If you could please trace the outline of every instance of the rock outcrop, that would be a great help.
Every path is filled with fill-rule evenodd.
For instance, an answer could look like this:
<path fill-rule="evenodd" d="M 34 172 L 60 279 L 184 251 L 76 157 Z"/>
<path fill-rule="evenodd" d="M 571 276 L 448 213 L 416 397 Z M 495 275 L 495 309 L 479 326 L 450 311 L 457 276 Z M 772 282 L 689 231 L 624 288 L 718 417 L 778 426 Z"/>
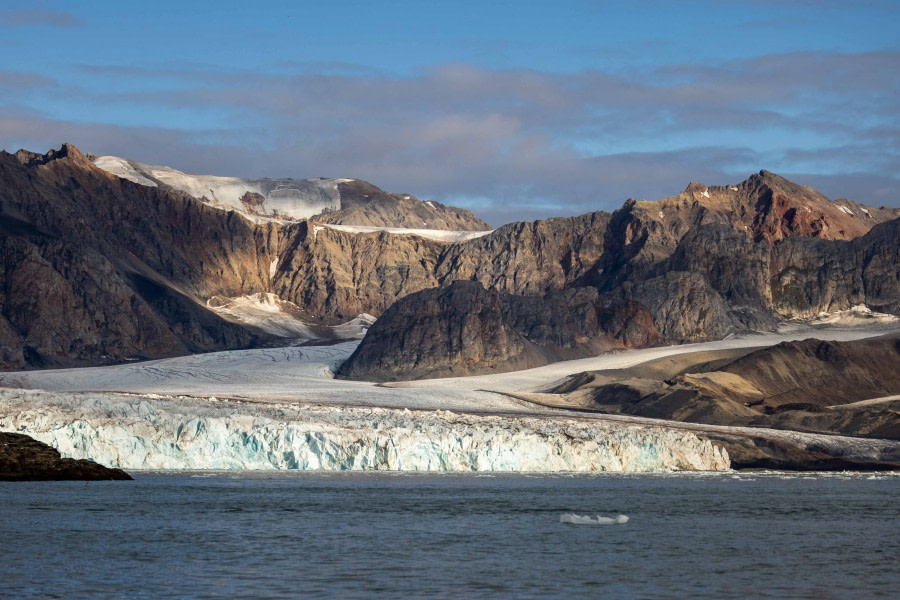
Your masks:
<path fill-rule="evenodd" d="M 384 381 L 466 375 L 475 373 L 508 371 L 533 367 L 544 363 L 539 351 L 530 343 L 506 320 L 501 294 L 495 290 L 487 290 L 478 283 L 459 281 L 446 288 L 425 290 L 396 301 L 371 328 L 355 352 L 342 366 L 338 374 L 342 377 L 370 379 Z"/>
<path fill-rule="evenodd" d="M 594 267 L 603 253 L 605 236 L 610 217 L 608 213 L 596 212 L 575 217 L 550 219 L 531 222 L 512 223 L 504 226 L 481 238 L 446 247 L 435 266 L 435 275 L 442 286 L 457 280 L 477 280 L 487 287 L 511 294 L 541 295 L 574 284 Z"/>
<path fill-rule="evenodd" d="M 283 246 L 279 256 L 279 266 L 271 283 L 273 291 L 281 298 L 286 299 L 303 308 L 312 321 L 319 320 L 329 323 L 345 321 L 363 313 L 379 316 L 397 299 L 418 291 L 439 286 L 434 271 L 444 244 L 420 236 L 391 234 L 386 232 L 352 233 L 336 230 L 309 222 L 291 226 L 282 233 Z"/>
<path fill-rule="evenodd" d="M 86 459 L 62 458 L 57 450 L 24 434 L 0 432 L 0 481 L 45 481 L 68 480 L 129 480 L 133 478 L 119 468 L 111 469 Z"/>
<path fill-rule="evenodd" d="M 577 281 L 560 289 L 529 295 L 503 293 L 492 301 L 505 305 L 502 312 L 507 324 L 540 349 L 538 353 L 550 362 L 595 354 L 608 344 L 638 347 L 660 342 L 675 343 L 706 340 L 741 331 L 773 329 L 782 319 L 807 317 L 866 304 L 891 313 L 900 312 L 900 219 L 880 224 L 861 237 L 850 241 L 794 237 L 772 245 L 765 240 L 754 241 L 746 234 L 722 224 L 699 225 L 687 231 L 669 255 L 651 266 L 646 262 L 630 273 L 627 260 L 620 268 L 630 274 L 608 288 L 582 285 Z M 481 311 L 479 295 L 453 295 L 454 306 L 446 295 L 440 312 L 429 312 L 427 324 L 415 319 L 416 299 L 406 298 L 403 311 L 387 312 L 370 332 L 342 374 L 354 378 L 411 378 L 497 371 L 497 361 L 470 358 L 465 369 L 449 369 L 449 354 L 443 351 L 425 359 L 421 340 L 430 335 L 441 341 L 449 320 Z M 414 355 L 416 363 L 429 362 L 427 370 L 403 368 Z M 409 338 L 402 334 L 403 328 L 421 328 L 419 335 Z M 499 347 L 482 352 L 485 357 L 501 354 Z M 506 359 L 506 371 L 515 368 L 516 361 Z M 534 367 L 534 356 L 525 362 Z M 498 338 L 493 344 L 508 343 Z"/>
<path fill-rule="evenodd" d="M 484 288 L 478 281 L 457 281 L 444 288 L 424 290 L 396 301 L 371 328 L 356 351 L 340 368 L 338 377 L 386 381 L 504 372 L 535 367 L 558 361 L 589 356 L 617 348 L 648 345 L 657 339 L 650 314 L 639 306 L 618 298 L 601 297 L 594 288 L 572 288 L 542 296 L 513 295 Z"/>
<path fill-rule="evenodd" d="M 396 194 L 388 193 L 370 183 L 360 180 L 349 180 L 338 184 L 341 206 L 339 210 L 326 211 L 313 217 L 316 221 L 335 224 L 420 229 L 430 229 L 460 231 L 484 231 L 492 229 L 489 225 L 467 210 L 442 204 L 434 200 L 422 201 L 408 194 Z"/>

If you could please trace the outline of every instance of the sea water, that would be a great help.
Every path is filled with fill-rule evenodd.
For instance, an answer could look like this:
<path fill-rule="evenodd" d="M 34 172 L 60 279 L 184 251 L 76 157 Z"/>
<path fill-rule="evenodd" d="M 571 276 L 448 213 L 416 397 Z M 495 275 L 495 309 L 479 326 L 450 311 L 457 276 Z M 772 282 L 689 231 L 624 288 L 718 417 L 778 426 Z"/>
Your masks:
<path fill-rule="evenodd" d="M 44 598 L 107 597 L 155 598 L 435 597 L 447 598 L 506 597 L 725 598 L 763 597 L 832 598 L 894 597 L 900 587 L 900 476 L 750 474 L 651 476 L 490 476 L 354 474 L 138 473 L 132 482 L 0 483 L 0 596 Z M 627 522 L 603 527 L 562 523 L 560 516 L 568 513 L 612 518 L 625 514 Z"/>

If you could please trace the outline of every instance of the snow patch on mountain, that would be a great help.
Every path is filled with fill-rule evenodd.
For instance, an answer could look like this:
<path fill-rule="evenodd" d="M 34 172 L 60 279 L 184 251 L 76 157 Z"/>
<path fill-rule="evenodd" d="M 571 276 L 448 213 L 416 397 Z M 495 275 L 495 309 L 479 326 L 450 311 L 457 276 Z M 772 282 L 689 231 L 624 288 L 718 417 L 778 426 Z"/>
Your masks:
<path fill-rule="evenodd" d="M 102 156 L 92 159 L 95 166 L 113 174 L 142 185 L 155 186 L 163 184 L 186 193 L 217 208 L 236 211 L 255 221 L 305 219 L 325 211 L 339 210 L 341 206 L 339 184 L 353 181 L 349 179 L 267 179 L 244 179 L 233 177 L 189 174 L 170 167 L 146 164 L 113 156 Z"/>
<path fill-rule="evenodd" d="M 94 159 L 93 164 L 100 169 L 143 186 L 154 187 L 158 187 L 157 183 L 145 177 L 133 166 L 127 160 L 113 156 L 101 156 Z"/>
<path fill-rule="evenodd" d="M 299 318 L 300 310 L 295 304 L 279 299 L 274 293 L 258 293 L 252 295 L 229 298 L 214 296 L 207 301 L 207 307 L 214 312 L 229 321 L 252 326 L 277 336 L 305 340 L 313 339 L 317 337 L 306 323 Z"/>
<path fill-rule="evenodd" d="M 875 311 L 863 304 L 853 306 L 847 310 L 832 312 L 822 312 L 809 322 L 815 324 L 822 324 L 847 326 L 897 323 L 900 319 L 893 315 Z"/>
<path fill-rule="evenodd" d="M 318 325 L 312 326 L 302 319 L 302 309 L 289 301 L 282 300 L 272 293 L 257 293 L 251 295 L 227 298 L 216 295 L 207 301 L 207 307 L 228 321 L 234 322 L 255 327 L 273 335 L 303 342 L 314 340 L 360 340 L 376 318 L 364 313 L 351 320 L 335 326 Z"/>
<path fill-rule="evenodd" d="M 360 234 L 382 232 L 399 235 L 413 235 L 437 241 L 449 243 L 456 243 L 470 240 L 489 235 L 494 230 L 480 231 L 459 231 L 428 229 L 386 227 L 370 226 L 360 226 L 329 224 L 325 224 L 328 228 L 348 233 L 353 233 Z"/>
<path fill-rule="evenodd" d="M 366 313 L 362 313 L 355 318 L 345 323 L 333 327 L 332 330 L 338 339 L 357 339 L 361 340 L 365 335 L 369 328 L 376 321 L 376 317 Z"/>

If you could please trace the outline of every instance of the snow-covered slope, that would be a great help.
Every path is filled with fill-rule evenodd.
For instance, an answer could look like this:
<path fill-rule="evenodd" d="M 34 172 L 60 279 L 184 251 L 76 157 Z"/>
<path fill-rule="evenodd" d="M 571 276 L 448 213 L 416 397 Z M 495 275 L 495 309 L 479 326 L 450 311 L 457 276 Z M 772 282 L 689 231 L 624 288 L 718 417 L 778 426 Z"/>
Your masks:
<path fill-rule="evenodd" d="M 362 339 L 369 327 L 376 319 L 372 316 L 364 313 L 349 321 L 335 326 L 311 325 L 303 320 L 301 308 L 291 302 L 279 299 L 274 293 L 259 293 L 231 298 L 214 296 L 208 300 L 205 306 L 228 321 L 258 328 L 270 334 L 300 342 Z"/>
<path fill-rule="evenodd" d="M 726 453 L 689 432 L 570 419 L 544 420 L 538 418 L 461 415 L 445 411 L 411 412 L 407 410 L 277 406 L 215 401 L 152 398 L 109 394 L 58 394 L 19 390 L 0 390 L 0 430 L 23 432 L 58 449 L 64 456 L 93 459 L 103 464 L 129 469 L 383 470 L 447 472 L 497 471 L 514 472 L 642 472 L 662 470 L 722 471 L 730 467 Z"/>
<path fill-rule="evenodd" d="M 809 323 L 827 325 L 860 326 L 880 324 L 897 324 L 900 320 L 896 316 L 871 310 L 868 306 L 861 304 L 852 307 L 848 310 L 831 313 L 824 312 L 819 314 L 816 318 L 809 320 Z"/>
<path fill-rule="evenodd" d="M 284 220 L 305 219 L 325 211 L 339 210 L 341 206 L 338 184 L 353 181 L 349 179 L 244 179 L 240 178 L 189 174 L 170 167 L 145 164 L 113 156 L 101 156 L 93 159 L 94 165 L 108 172 L 141 185 L 156 186 L 163 184 L 179 190 L 219 208 L 237 211 L 255 220 L 280 219 Z"/>
<path fill-rule="evenodd" d="M 207 307 L 211 310 L 227 320 L 256 327 L 274 335 L 282 337 L 309 340 L 317 337 L 310 327 L 300 319 L 298 307 L 292 303 L 281 300 L 271 293 L 258 293 L 253 295 L 230 298 L 215 296 L 207 300 Z"/>
<path fill-rule="evenodd" d="M 325 227 L 349 233 L 370 233 L 383 231 L 388 233 L 400 235 L 413 235 L 442 242 L 455 243 L 466 241 L 489 235 L 494 230 L 476 231 L 457 231 L 445 230 L 390 227 L 364 226 L 341 225 L 335 224 L 326 224 Z"/>

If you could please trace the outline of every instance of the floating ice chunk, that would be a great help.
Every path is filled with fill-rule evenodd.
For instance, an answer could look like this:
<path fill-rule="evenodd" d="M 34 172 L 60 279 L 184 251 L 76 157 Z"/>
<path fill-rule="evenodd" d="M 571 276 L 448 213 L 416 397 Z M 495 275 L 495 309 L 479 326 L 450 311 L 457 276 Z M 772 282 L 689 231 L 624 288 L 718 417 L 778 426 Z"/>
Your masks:
<path fill-rule="evenodd" d="M 595 517 L 578 515 L 574 513 L 563 513 L 560 517 L 560 522 L 563 523 L 581 525 L 600 525 L 623 524 L 629 522 L 629 517 L 621 514 L 615 517 L 603 517 L 599 515 Z"/>

